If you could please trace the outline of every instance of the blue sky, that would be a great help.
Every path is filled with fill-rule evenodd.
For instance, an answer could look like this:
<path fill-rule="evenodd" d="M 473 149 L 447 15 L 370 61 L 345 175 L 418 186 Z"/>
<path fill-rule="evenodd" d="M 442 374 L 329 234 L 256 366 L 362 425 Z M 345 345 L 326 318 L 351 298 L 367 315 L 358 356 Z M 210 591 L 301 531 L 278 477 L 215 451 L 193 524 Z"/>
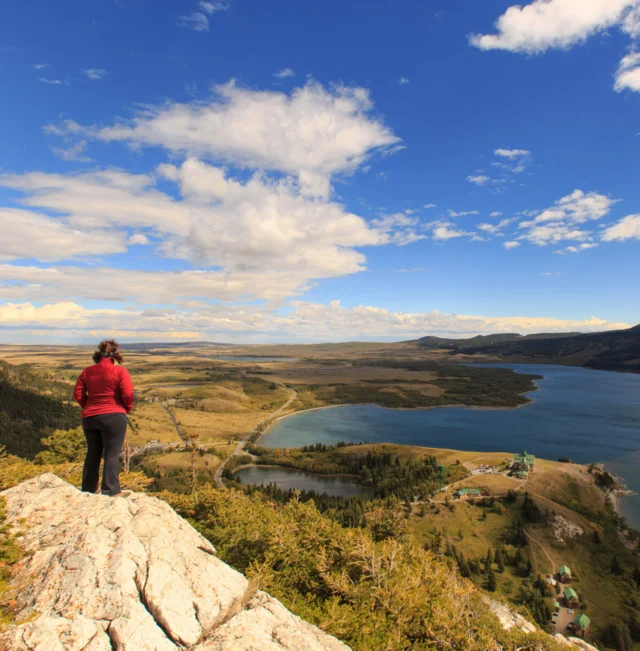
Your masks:
<path fill-rule="evenodd" d="M 86 342 L 110 333 L 125 341 L 203 339 L 240 342 L 373 340 L 400 340 L 428 334 L 465 337 L 480 333 L 615 329 L 640 322 L 640 184 L 638 180 L 640 137 L 640 0 L 540 0 L 517 7 L 511 2 L 376 0 L 369 2 L 176 1 L 108 0 L 101 3 L 10 3 L 0 9 L 0 76 L 4 91 L 0 111 L 0 224 L 0 342 Z"/>

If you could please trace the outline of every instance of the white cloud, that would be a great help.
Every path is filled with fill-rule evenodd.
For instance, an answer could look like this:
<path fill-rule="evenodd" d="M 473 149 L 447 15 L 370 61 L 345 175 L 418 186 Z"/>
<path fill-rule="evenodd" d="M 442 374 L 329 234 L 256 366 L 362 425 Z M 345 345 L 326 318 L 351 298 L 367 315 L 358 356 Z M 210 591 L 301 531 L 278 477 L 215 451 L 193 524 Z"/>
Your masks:
<path fill-rule="evenodd" d="M 123 250 L 132 229 L 156 240 L 156 255 L 188 259 L 194 264 L 219 267 L 225 271 L 208 275 L 213 287 L 220 287 L 222 278 L 228 287 L 237 286 L 236 298 L 253 293 L 243 279 L 249 277 L 255 282 L 256 296 L 273 298 L 281 289 L 295 293 L 314 279 L 340 276 L 363 271 L 366 260 L 358 248 L 388 244 L 404 245 L 424 238 L 417 230 L 418 219 L 401 213 L 368 222 L 336 203 L 308 199 L 299 194 L 294 183 L 286 179 L 275 181 L 258 174 L 243 182 L 230 178 L 224 170 L 190 158 L 180 166 L 160 165 L 158 176 L 177 184 L 180 198 L 176 199 L 155 189 L 156 178 L 146 175 L 134 175 L 115 169 L 72 175 L 34 173 L 0 176 L 0 185 L 21 191 L 26 195 L 21 201 L 26 207 L 47 210 L 51 215 L 40 215 L 43 222 L 60 229 L 62 224 L 76 233 L 79 241 L 105 228 L 116 240 L 105 239 L 105 248 Z M 43 229 L 39 242 L 41 249 L 34 248 L 33 256 L 45 259 L 68 259 L 70 247 L 52 246 L 60 235 Z M 18 230 L 17 235 L 26 251 L 33 236 Z M 266 272 L 266 268 L 281 276 L 276 283 Z M 274 282 L 273 291 L 263 288 L 266 282 Z M 184 277 L 190 281 L 202 271 Z M 262 273 L 263 279 L 255 280 Z"/>
<path fill-rule="evenodd" d="M 460 217 L 475 215 L 479 215 L 479 211 L 475 210 L 467 211 L 462 211 L 458 212 L 450 209 L 447 211 L 449 216 L 453 218 Z"/>
<path fill-rule="evenodd" d="M 502 216 L 503 213 L 502 212 L 494 211 L 495 212 L 491 212 L 489 216 L 493 218 L 496 218 Z"/>
<path fill-rule="evenodd" d="M 127 241 L 129 245 L 139 245 L 144 246 L 149 244 L 150 242 L 149 238 L 145 235 L 141 233 L 137 233 L 130 236 Z"/>
<path fill-rule="evenodd" d="M 82 72 L 89 80 L 100 80 L 104 78 L 107 74 L 107 70 L 100 68 L 90 68 L 88 69 L 83 69 Z"/>
<path fill-rule="evenodd" d="M 607 242 L 618 241 L 624 241 L 632 239 L 636 239 L 640 240 L 640 214 L 633 214 L 625 217 L 615 224 L 605 229 L 601 236 L 602 240 Z"/>
<path fill-rule="evenodd" d="M 498 235 L 502 234 L 503 229 L 514 221 L 514 219 L 504 219 L 496 224 L 482 223 L 478 225 L 478 228 L 483 231 L 491 234 Z"/>
<path fill-rule="evenodd" d="M 438 207 L 436 206 L 438 205 L 434 203 L 431 203 L 424 205 L 425 210 L 426 209 L 430 209 Z"/>
<path fill-rule="evenodd" d="M 210 15 L 217 12 L 226 11 L 230 9 L 231 3 L 229 2 L 215 1 L 211 1 L 201 0 L 198 4 L 199 8 L 206 13 Z"/>
<path fill-rule="evenodd" d="M 602 32 L 616 25 L 634 40 L 640 38 L 640 0 L 536 0 L 526 6 L 516 5 L 510 7 L 496 22 L 497 34 L 473 35 L 469 39 L 471 44 L 483 50 L 497 49 L 531 54 L 542 53 L 550 49 L 567 49 L 586 40 L 594 34 Z M 623 58 L 616 74 L 615 90 L 619 91 L 625 88 L 640 92 L 640 63 L 634 50 Z"/>
<path fill-rule="evenodd" d="M 34 64 L 33 63 L 32 68 L 36 70 L 44 70 L 49 69 L 51 68 L 50 64 L 44 63 L 40 63 L 38 64 Z"/>
<path fill-rule="evenodd" d="M 504 157 L 510 159 L 514 159 L 518 158 L 527 157 L 531 155 L 531 151 L 520 149 L 511 149 L 511 150 L 499 148 L 493 151 L 496 156 Z"/>
<path fill-rule="evenodd" d="M 453 222 L 441 221 L 433 225 L 432 230 L 432 239 L 438 241 L 444 241 L 465 236 L 472 236 L 475 234 L 459 229 Z"/>
<path fill-rule="evenodd" d="M 508 241 L 503 243 L 504 248 L 508 250 L 516 248 L 520 246 L 520 242 L 514 241 Z"/>
<path fill-rule="evenodd" d="M 621 60 L 620 64 L 615 76 L 615 90 L 619 92 L 625 89 L 629 89 L 640 93 L 640 52 L 632 52 Z"/>
<path fill-rule="evenodd" d="M 575 191 L 557 201 L 555 205 L 541 212 L 531 220 L 524 221 L 519 224 L 519 228 L 526 231 L 519 239 L 527 240 L 538 245 L 556 244 L 566 240 L 572 240 L 582 242 L 590 240 L 592 236 L 591 231 L 583 230 L 582 226 L 591 221 L 596 221 L 610 213 L 612 207 L 617 201 L 607 196 L 592 192 L 586 193 L 580 190 Z"/>
<path fill-rule="evenodd" d="M 577 43 L 583 42 L 594 33 L 602 31 L 623 21 L 628 10 L 638 5 L 638 0 L 537 0 L 525 6 L 513 5 L 496 21 L 496 34 L 474 35 L 470 36 L 470 43 L 483 50 L 501 49 L 513 52 L 540 53 L 552 48 L 566 49 Z"/>
<path fill-rule="evenodd" d="M 57 334 L 74 334 L 78 337 L 98 338 L 107 334 L 131 341 L 143 339 L 216 339 L 251 340 L 280 339 L 310 341 L 340 341 L 353 338 L 390 338 L 401 340 L 427 335 L 470 337 L 479 334 L 502 332 L 517 332 L 521 333 L 581 331 L 586 332 L 611 330 L 629 327 L 626 323 L 609 321 L 593 317 L 581 320 L 538 317 L 491 317 L 472 315 L 447 314 L 436 311 L 421 313 L 401 313 L 367 305 L 345 308 L 337 300 L 324 305 L 293 300 L 289 314 L 284 316 L 273 310 L 239 306 L 201 306 L 188 310 L 154 309 L 138 310 L 88 309 L 72 301 L 66 301 L 36 306 L 29 302 L 0 304 L 0 320 L 11 338 L 28 336 L 29 329 L 35 338 L 40 337 L 48 341 Z"/>
<path fill-rule="evenodd" d="M 66 161 L 83 162 L 89 162 L 92 160 L 84 154 L 87 144 L 86 140 L 81 139 L 66 147 L 52 147 L 51 149 L 52 153 L 61 159 Z"/>
<path fill-rule="evenodd" d="M 293 69 L 287 67 L 287 68 L 282 69 L 278 72 L 273 74 L 273 76 L 279 79 L 283 79 L 288 78 L 295 76 L 295 73 Z"/>
<path fill-rule="evenodd" d="M 398 84 L 401 85 L 405 85 L 411 82 L 410 81 L 408 78 L 404 77 L 399 77 L 397 81 Z"/>
<path fill-rule="evenodd" d="M 477 185 L 482 186 L 488 183 L 491 179 L 490 177 L 483 175 L 477 175 L 475 176 L 471 175 L 466 178 L 467 181 Z"/>
<path fill-rule="evenodd" d="M 51 85 L 67 85 L 66 83 L 61 80 L 57 79 L 52 79 L 41 77 L 39 77 L 38 80 L 41 83 L 43 83 Z"/>
<path fill-rule="evenodd" d="M 104 229 L 78 230 L 63 220 L 51 218 L 36 212 L 24 210 L 0 207 L 0 232 L 4 233 L 0 241 L 0 260 L 10 260 L 32 258 L 47 261 L 70 259 L 77 257 L 86 257 L 125 252 L 125 239 L 122 233 Z"/>
<path fill-rule="evenodd" d="M 425 268 L 421 267 L 417 267 L 419 268 L 405 269 L 396 269 L 392 271 L 395 273 L 412 273 L 421 272 L 425 271 Z"/>
<path fill-rule="evenodd" d="M 197 32 L 209 31 L 209 21 L 206 15 L 200 12 L 192 12 L 191 14 L 180 16 L 177 20 L 177 25 L 182 28 L 190 29 Z"/>
<path fill-rule="evenodd" d="M 256 91 L 238 87 L 233 81 L 216 87 L 213 97 L 207 102 L 171 103 L 144 108 L 130 123 L 122 122 L 110 127 L 84 128 L 70 121 L 54 128 L 65 134 L 72 128 L 74 133 L 106 141 L 125 141 L 134 146 L 162 146 L 169 150 L 255 169 L 279 171 L 297 176 L 303 193 L 322 197 L 329 196 L 331 177 L 339 173 L 350 173 L 376 152 L 390 152 L 401 140 L 372 115 L 373 105 L 367 89 L 339 86 L 328 90 L 318 83 L 310 82 L 288 94 L 272 91 Z"/>

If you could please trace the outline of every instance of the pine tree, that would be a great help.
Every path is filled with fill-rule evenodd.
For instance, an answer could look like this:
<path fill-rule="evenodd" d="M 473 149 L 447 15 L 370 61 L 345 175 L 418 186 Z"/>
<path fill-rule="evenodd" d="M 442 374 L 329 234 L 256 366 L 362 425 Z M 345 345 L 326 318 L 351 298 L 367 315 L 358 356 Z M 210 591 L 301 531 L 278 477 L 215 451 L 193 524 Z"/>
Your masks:
<path fill-rule="evenodd" d="M 533 568 L 531 560 L 530 559 L 527 561 L 526 570 L 526 575 L 529 576 L 530 576 Z"/>
<path fill-rule="evenodd" d="M 495 592 L 497 588 L 497 579 L 495 574 L 493 570 L 489 567 L 487 574 L 487 590 L 491 592 Z"/>
<path fill-rule="evenodd" d="M 611 572 L 614 574 L 618 575 L 622 574 L 623 571 L 618 558 L 617 555 L 614 555 L 611 562 Z"/>
<path fill-rule="evenodd" d="M 636 566 L 633 571 L 632 576 L 633 580 L 635 581 L 636 585 L 640 587 L 640 567 Z"/>
<path fill-rule="evenodd" d="M 504 572 L 505 568 L 505 563 L 502 548 L 498 547 L 495 553 L 495 562 L 497 566 L 500 573 Z"/>
<path fill-rule="evenodd" d="M 485 563 L 487 570 L 488 571 L 491 567 L 492 566 L 494 561 L 493 554 L 491 548 L 489 548 L 487 552 Z"/>
<path fill-rule="evenodd" d="M 466 578 L 470 577 L 471 573 L 469 566 L 465 557 L 463 553 L 461 553 L 458 558 L 458 565 L 461 576 Z"/>

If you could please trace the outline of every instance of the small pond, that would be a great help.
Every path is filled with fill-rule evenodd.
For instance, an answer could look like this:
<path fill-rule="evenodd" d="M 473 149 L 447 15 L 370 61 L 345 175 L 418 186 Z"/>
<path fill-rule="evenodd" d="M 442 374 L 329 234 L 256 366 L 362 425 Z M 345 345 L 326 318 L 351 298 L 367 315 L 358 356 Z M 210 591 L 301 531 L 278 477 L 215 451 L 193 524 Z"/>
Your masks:
<path fill-rule="evenodd" d="M 290 468 L 275 466 L 249 466 L 236 471 L 236 477 L 240 479 L 243 484 L 250 485 L 265 485 L 274 484 L 283 490 L 295 489 L 313 491 L 333 496 L 352 497 L 367 494 L 372 495 L 372 490 L 359 485 L 353 477 L 334 475 L 318 475 Z"/>

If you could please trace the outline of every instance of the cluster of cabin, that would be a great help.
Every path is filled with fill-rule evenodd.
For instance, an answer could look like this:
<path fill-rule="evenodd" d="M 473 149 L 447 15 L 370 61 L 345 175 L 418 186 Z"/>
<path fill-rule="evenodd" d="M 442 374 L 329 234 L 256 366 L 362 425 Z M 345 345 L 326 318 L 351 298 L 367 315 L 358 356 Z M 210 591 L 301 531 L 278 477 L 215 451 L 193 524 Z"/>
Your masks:
<path fill-rule="evenodd" d="M 569 612 L 580 607 L 580 599 L 575 589 L 568 585 L 572 580 L 572 573 L 570 569 L 567 565 L 563 565 L 559 570 L 557 574 L 557 579 L 551 575 L 547 575 L 547 583 L 550 587 L 555 588 L 559 596 L 554 603 L 555 610 L 554 621 L 561 608 L 562 602 Z M 591 623 L 589 617 L 583 613 L 580 613 L 566 626 L 573 635 L 583 637 L 588 633 Z M 565 585 L 563 590 L 561 585 Z"/>
<path fill-rule="evenodd" d="M 454 491 L 454 499 L 467 500 L 471 498 L 479 498 L 483 496 L 480 490 L 476 488 L 462 488 Z"/>
<path fill-rule="evenodd" d="M 510 467 L 511 475 L 522 480 L 528 478 L 530 472 L 534 472 L 535 462 L 535 456 L 524 451 L 522 454 L 515 454 Z"/>

